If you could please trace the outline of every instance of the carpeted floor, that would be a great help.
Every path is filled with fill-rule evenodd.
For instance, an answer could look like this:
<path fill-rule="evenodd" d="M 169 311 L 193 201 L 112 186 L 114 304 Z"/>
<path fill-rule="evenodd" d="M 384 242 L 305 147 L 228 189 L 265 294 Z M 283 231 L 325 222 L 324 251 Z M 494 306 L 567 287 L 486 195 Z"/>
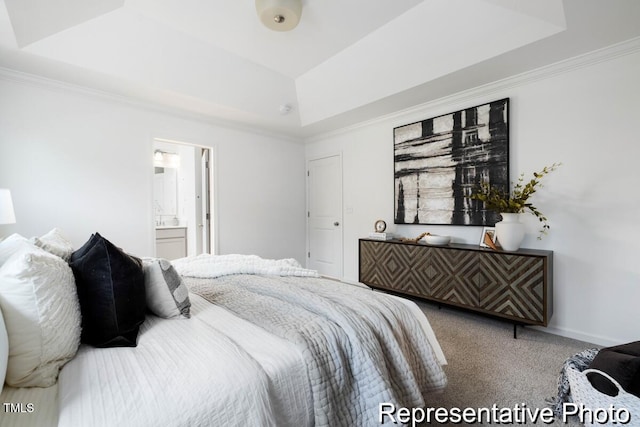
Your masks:
<path fill-rule="evenodd" d="M 445 369 L 449 382 L 447 389 L 441 394 L 429 396 L 428 407 L 461 408 L 490 408 L 495 404 L 499 408 L 512 408 L 517 405 L 533 409 L 546 407 L 546 399 L 557 394 L 557 377 L 565 359 L 584 349 L 598 347 L 592 344 L 561 337 L 525 327 L 518 327 L 518 338 L 513 339 L 513 323 L 451 308 L 423 302 L 417 302 L 422 309 L 426 313 L 447 358 L 448 364 Z M 557 420 L 553 425 L 580 425 L 575 420 L 565 424 Z M 534 423 L 528 422 L 520 425 L 549 425 L 541 422 Z"/>

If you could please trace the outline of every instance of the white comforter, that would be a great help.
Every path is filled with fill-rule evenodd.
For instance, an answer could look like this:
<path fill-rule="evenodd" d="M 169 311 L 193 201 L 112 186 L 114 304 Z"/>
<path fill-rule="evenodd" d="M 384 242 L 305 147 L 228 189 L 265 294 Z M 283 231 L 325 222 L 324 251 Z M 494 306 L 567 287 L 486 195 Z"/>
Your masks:
<path fill-rule="evenodd" d="M 306 361 L 308 379 L 312 390 L 314 419 L 314 426 L 341 426 L 368 425 L 376 423 L 380 403 L 388 402 L 404 407 L 424 407 L 424 393 L 442 390 L 447 382 L 437 356 L 427 341 L 414 314 L 403 304 L 383 294 L 325 279 L 240 274 L 232 275 L 221 275 L 213 269 L 209 274 L 213 279 L 192 278 L 184 279 L 191 291 L 278 336 L 296 345 Z M 185 270 L 178 267 L 179 272 L 185 275 Z"/>
<path fill-rule="evenodd" d="M 32 389 L 5 390 L 2 396 L 12 402 L 35 402 L 37 412 L 2 418 L 0 424 L 21 426 L 43 425 L 76 426 L 232 426 L 309 426 L 314 424 L 314 401 L 305 356 L 297 345 L 239 317 L 223 307 L 209 303 L 197 295 L 190 293 L 192 319 L 163 319 L 149 315 L 140 330 L 137 347 L 98 349 L 83 345 L 75 358 L 62 369 L 57 388 L 43 389 L 46 393 L 34 394 Z M 261 260 L 249 267 L 241 262 L 223 263 L 217 274 L 226 276 L 239 267 L 243 270 L 264 273 L 265 269 L 276 275 L 316 276 L 293 262 L 265 263 Z M 415 316 L 432 338 L 431 345 L 440 363 L 446 362 L 428 324 L 417 308 L 412 308 L 418 312 Z M 202 265 L 198 268 L 210 275 L 212 270 Z M 28 392 L 24 396 L 18 393 L 23 390 Z M 403 300 L 409 307 L 414 303 Z"/>
<path fill-rule="evenodd" d="M 213 278 L 227 275 L 242 274 L 287 276 L 306 277 L 320 277 L 316 271 L 303 268 L 296 259 L 284 259 L 274 260 L 261 258 L 255 255 L 242 255 L 238 254 L 220 255 L 201 254 L 197 256 L 184 258 L 172 261 L 172 264 L 179 273 L 183 276 L 199 278 Z"/>
<path fill-rule="evenodd" d="M 221 255 L 202 254 L 171 261 L 173 265 L 181 276 L 195 278 L 215 278 L 224 276 L 241 274 L 287 276 L 300 277 L 319 277 L 317 271 L 303 268 L 296 259 L 282 259 L 278 260 L 264 259 L 254 255 L 233 254 Z M 389 298 L 402 302 L 413 314 L 419 323 L 440 364 L 443 365 L 447 364 L 444 354 L 429 323 L 424 314 L 415 303 L 409 300 L 389 294 L 384 294 Z M 361 287 L 371 290 L 369 286 L 360 283 L 349 285 Z"/>
<path fill-rule="evenodd" d="M 309 425 L 310 403 L 311 399 L 302 357 L 294 346 L 208 302 L 195 295 L 190 295 L 192 319 L 162 319 L 149 315 L 141 329 L 137 347 L 97 349 L 82 345 L 76 357 L 62 369 L 59 379 L 59 426 L 150 426 L 298 426 Z"/>

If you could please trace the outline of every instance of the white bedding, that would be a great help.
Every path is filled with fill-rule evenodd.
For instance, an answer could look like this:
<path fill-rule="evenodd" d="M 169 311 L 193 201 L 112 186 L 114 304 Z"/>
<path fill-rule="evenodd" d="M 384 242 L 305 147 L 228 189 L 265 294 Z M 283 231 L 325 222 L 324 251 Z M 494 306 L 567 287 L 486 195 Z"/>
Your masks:
<path fill-rule="evenodd" d="M 149 316 L 142 327 L 137 347 L 101 349 L 82 346 L 75 359 L 63 368 L 59 380 L 59 426 L 187 426 L 206 425 L 245 426 L 297 426 L 309 424 L 310 393 L 301 356 L 292 345 L 235 316 L 195 295 L 190 295 L 192 319 L 167 319 Z"/>
<path fill-rule="evenodd" d="M 58 411 L 57 400 L 58 386 L 56 385 L 46 388 L 32 387 L 34 388 L 17 388 L 5 386 L 0 396 L 0 404 L 3 405 L 0 409 L 0 426 L 5 427 L 53 427 L 58 425 Z M 12 409 L 5 408 L 4 404 L 13 404 Z"/>
<path fill-rule="evenodd" d="M 303 268 L 297 260 L 291 258 L 274 260 L 270 259 L 264 259 L 255 255 L 232 254 L 224 255 L 218 255 L 203 254 L 199 255 L 183 258 L 172 261 L 173 266 L 183 276 L 199 278 L 210 278 L 238 274 L 289 276 L 304 277 L 319 277 L 318 273 L 314 270 L 310 270 Z"/>
<path fill-rule="evenodd" d="M 243 274 L 288 276 L 303 277 L 320 277 L 316 271 L 303 268 L 297 260 L 291 259 L 270 260 L 261 258 L 255 255 L 232 254 L 226 255 L 219 255 L 201 254 L 201 255 L 183 258 L 171 262 L 181 276 L 196 278 L 214 278 L 228 275 Z M 419 322 L 440 364 L 447 365 L 446 359 L 433 330 L 424 314 L 414 302 L 391 294 L 385 294 L 389 297 L 403 302 L 414 315 Z M 349 285 L 366 288 L 372 290 L 372 288 L 361 283 L 349 283 Z"/>
<path fill-rule="evenodd" d="M 424 313 L 415 302 L 399 296 L 386 293 L 386 292 L 374 289 L 362 283 L 354 283 L 340 282 L 348 285 L 365 288 L 385 295 L 390 298 L 400 301 L 408 308 L 418 321 L 427 339 L 433 350 L 438 361 L 442 365 L 446 365 L 447 361 L 443 351 L 429 322 Z"/>
<path fill-rule="evenodd" d="M 219 277 L 213 279 L 185 278 L 185 282 L 191 291 L 247 320 L 296 345 L 305 359 L 308 379 L 312 389 L 314 426 L 341 426 L 368 425 L 378 418 L 378 408 L 381 403 L 388 402 L 405 407 L 423 407 L 428 401 L 428 393 L 444 390 L 447 382 L 445 374 L 416 317 L 402 302 L 383 294 L 325 279 L 242 274 Z"/>
<path fill-rule="evenodd" d="M 414 302 L 401 297 L 389 294 L 385 294 L 388 298 L 393 298 L 400 301 L 408 307 L 411 312 L 417 319 L 428 341 L 431 346 L 438 361 L 442 366 L 447 364 L 446 358 L 431 326 L 421 309 Z"/>
<path fill-rule="evenodd" d="M 48 388 L 14 389 L 6 386 L 1 396 L 2 402 L 21 403 L 26 412 L 0 415 L 0 426 L 18 427 L 31 426 L 208 426 L 296 426 L 314 425 L 314 405 L 308 369 L 299 347 L 194 294 L 190 294 L 192 319 L 164 319 L 149 315 L 141 328 L 137 347 L 97 349 L 83 344 L 75 357 L 62 369 L 57 386 Z M 390 295 L 407 305 L 423 329 L 438 362 L 445 365 L 445 358 L 426 317 L 413 302 Z M 280 266 L 282 275 L 304 276 L 309 275 L 295 265 L 285 263 Z M 273 266 L 253 263 L 259 270 Z M 231 271 L 228 263 L 220 271 L 226 273 Z"/>

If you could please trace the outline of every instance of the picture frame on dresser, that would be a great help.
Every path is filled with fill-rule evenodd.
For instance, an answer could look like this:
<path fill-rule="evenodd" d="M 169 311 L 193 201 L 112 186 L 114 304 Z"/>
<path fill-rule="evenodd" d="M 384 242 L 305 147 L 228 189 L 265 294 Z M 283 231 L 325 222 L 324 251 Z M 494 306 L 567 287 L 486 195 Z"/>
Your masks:
<path fill-rule="evenodd" d="M 483 227 L 483 228 L 479 244 L 480 247 L 486 248 L 490 248 L 490 246 L 486 243 L 486 239 L 487 235 L 488 235 L 491 241 L 495 244 L 496 244 L 497 239 L 495 231 L 495 227 Z"/>

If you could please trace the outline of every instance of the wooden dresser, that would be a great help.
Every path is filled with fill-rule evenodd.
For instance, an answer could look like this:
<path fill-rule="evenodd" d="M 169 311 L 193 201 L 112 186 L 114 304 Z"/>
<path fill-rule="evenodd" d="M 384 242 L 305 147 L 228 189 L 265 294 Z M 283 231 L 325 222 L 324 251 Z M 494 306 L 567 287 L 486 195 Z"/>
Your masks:
<path fill-rule="evenodd" d="M 508 319 L 514 322 L 514 338 L 516 324 L 525 324 L 546 326 L 553 313 L 553 251 L 524 249 L 514 252 L 499 252 L 473 245 L 452 244 L 444 246 L 432 246 L 421 243 L 409 243 L 398 241 L 359 240 L 359 281 L 372 287 L 426 299 Z"/>

